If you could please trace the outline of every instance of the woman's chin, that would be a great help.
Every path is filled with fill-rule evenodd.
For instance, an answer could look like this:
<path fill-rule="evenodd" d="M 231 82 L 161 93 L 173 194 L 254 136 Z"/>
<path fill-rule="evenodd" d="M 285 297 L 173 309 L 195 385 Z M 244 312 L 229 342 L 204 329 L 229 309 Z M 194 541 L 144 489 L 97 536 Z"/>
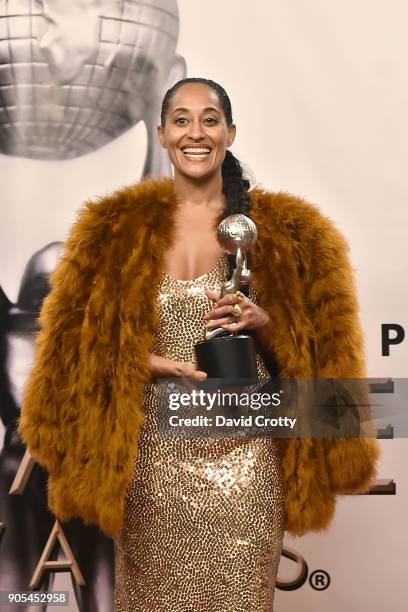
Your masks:
<path fill-rule="evenodd" d="M 217 170 L 218 169 L 198 164 L 188 164 L 175 168 L 175 173 L 179 173 L 187 178 L 195 180 L 201 180 L 208 179 L 216 173 Z"/>

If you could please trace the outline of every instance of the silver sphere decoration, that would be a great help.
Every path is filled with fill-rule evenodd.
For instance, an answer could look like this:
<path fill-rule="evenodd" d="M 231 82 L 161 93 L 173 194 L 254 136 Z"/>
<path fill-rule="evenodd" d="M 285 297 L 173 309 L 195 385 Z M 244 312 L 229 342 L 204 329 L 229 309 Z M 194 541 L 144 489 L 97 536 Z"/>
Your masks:
<path fill-rule="evenodd" d="M 110 142 L 155 110 L 175 56 L 179 27 L 177 0 L 30 0 L 0 1 L 0 153 L 47 160 L 74 158 L 91 152 Z"/>
<path fill-rule="evenodd" d="M 257 239 L 257 229 L 255 223 L 248 217 L 242 214 L 234 214 L 223 219 L 219 225 L 217 232 L 217 238 L 220 244 L 227 253 L 234 255 L 236 254 L 239 247 L 241 247 L 243 253 L 248 253 L 255 243 Z"/>

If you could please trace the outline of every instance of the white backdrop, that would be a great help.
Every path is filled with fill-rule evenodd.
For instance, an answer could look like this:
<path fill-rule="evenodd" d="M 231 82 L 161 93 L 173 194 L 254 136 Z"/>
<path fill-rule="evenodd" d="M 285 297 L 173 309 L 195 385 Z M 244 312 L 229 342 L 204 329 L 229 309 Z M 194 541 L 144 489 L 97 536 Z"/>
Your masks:
<path fill-rule="evenodd" d="M 258 183 L 272 190 L 284 189 L 317 203 L 348 237 L 358 282 L 362 320 L 365 332 L 369 376 L 407 377 L 408 341 L 391 348 L 390 357 L 381 357 L 381 323 L 398 323 L 407 329 L 408 220 L 406 164 L 407 152 L 408 52 L 406 41 L 407 6 L 403 0 L 208 0 L 204 2 L 179 0 L 180 20 L 179 53 L 185 57 L 189 76 L 205 76 L 220 82 L 229 93 L 238 130 L 233 152 L 249 166 Z M 293 592 L 276 591 L 274 608 L 279 612 L 298 610 L 305 612 L 381 612 L 385 609 L 402 612 L 406 609 L 405 595 L 407 535 L 405 516 L 408 505 L 406 462 L 408 453 L 406 439 L 383 441 L 379 477 L 393 477 L 397 483 L 397 495 L 344 497 L 338 501 L 336 518 L 329 532 L 296 539 L 285 537 L 285 544 L 305 557 L 310 572 L 322 568 L 331 575 L 331 586 L 318 593 L 307 583 Z M 63 240 L 77 208 L 84 199 L 138 179 L 143 165 L 146 137 L 141 124 L 99 151 L 72 161 L 42 162 L 0 156 L 1 196 L 0 251 L 0 283 L 10 300 L 15 301 L 23 268 L 31 254 L 52 240 Z M 277 576 L 283 578 L 293 575 L 293 563 L 283 558 Z"/>

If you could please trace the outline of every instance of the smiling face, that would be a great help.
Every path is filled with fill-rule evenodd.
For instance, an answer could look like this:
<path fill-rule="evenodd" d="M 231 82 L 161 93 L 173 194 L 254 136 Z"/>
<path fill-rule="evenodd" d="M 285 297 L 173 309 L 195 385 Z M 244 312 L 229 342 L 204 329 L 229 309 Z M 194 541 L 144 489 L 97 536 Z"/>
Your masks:
<path fill-rule="evenodd" d="M 187 83 L 179 88 L 171 99 L 167 112 L 164 126 L 158 126 L 158 135 L 162 146 L 167 149 L 171 161 L 174 167 L 175 175 L 179 173 L 187 177 L 199 179 L 207 178 L 220 171 L 225 156 L 226 148 L 232 144 L 235 137 L 236 129 L 234 124 L 228 125 L 223 109 L 217 94 L 209 85 L 202 83 Z"/>

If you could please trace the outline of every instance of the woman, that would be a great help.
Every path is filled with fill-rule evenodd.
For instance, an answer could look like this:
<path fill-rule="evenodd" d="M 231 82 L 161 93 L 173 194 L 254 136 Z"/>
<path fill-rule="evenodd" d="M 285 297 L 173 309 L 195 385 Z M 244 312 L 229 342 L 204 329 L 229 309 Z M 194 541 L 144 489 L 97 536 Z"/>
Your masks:
<path fill-rule="evenodd" d="M 202 338 L 204 329 L 222 325 L 228 331 L 250 330 L 256 341 L 258 374 L 267 375 L 267 367 L 276 362 L 281 377 L 363 377 L 365 371 L 353 280 L 345 242 L 332 225 L 315 207 L 290 194 L 250 190 L 237 160 L 227 150 L 236 137 L 229 99 L 222 87 L 210 80 L 186 79 L 173 86 L 165 95 L 158 135 L 174 166 L 174 179 L 146 180 L 86 205 L 72 231 L 63 258 L 51 279 L 53 288 L 43 305 L 36 361 L 25 392 L 19 430 L 37 460 L 49 470 L 49 505 L 61 520 L 78 515 L 116 538 L 116 610 L 209 610 L 242 612 L 272 610 L 274 587 L 285 528 L 295 535 L 327 528 L 333 515 L 336 493 L 367 491 L 375 472 L 378 449 L 375 439 L 326 440 L 257 438 L 238 440 L 167 439 L 158 435 L 155 418 L 157 403 L 156 377 L 206 378 L 195 366 L 193 344 Z M 238 293 L 219 299 L 220 286 L 229 275 L 227 261 L 215 238 L 218 220 L 236 211 L 251 215 L 260 233 L 251 258 L 254 280 L 247 298 Z"/>

